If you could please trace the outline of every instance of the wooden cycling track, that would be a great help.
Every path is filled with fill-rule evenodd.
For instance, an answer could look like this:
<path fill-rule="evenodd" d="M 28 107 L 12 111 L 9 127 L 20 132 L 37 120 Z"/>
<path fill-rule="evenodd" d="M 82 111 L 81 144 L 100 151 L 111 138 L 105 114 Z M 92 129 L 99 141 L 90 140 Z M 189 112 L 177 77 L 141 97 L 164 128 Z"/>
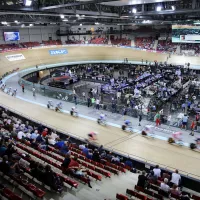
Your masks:
<path fill-rule="evenodd" d="M 109 126 L 105 127 L 97 125 L 96 122 L 81 118 L 74 118 L 66 114 L 58 113 L 52 111 L 38 105 L 29 103 L 13 97 L 9 96 L 2 92 L 0 92 L 0 104 L 4 105 L 16 111 L 31 118 L 56 128 L 56 129 L 72 133 L 77 136 L 82 138 L 86 138 L 88 132 L 93 131 L 99 132 L 98 138 L 98 142 L 116 151 L 153 164 L 158 163 L 162 166 L 172 170 L 175 168 L 180 169 L 182 174 L 189 174 L 190 177 L 199 178 L 200 174 L 199 165 L 200 167 L 200 153 L 192 151 L 185 147 L 181 147 L 173 145 L 169 145 L 167 142 L 156 139 L 145 138 L 138 134 L 132 134 L 124 132 L 121 129 Z M 59 63 L 70 61 L 104 60 L 122 60 L 126 58 L 133 61 L 141 61 L 141 59 L 151 61 L 155 60 L 164 62 L 167 58 L 168 54 L 160 54 L 151 52 L 141 51 L 126 48 L 106 47 L 87 47 L 69 46 L 67 47 L 54 47 L 19 51 L 0 54 L 0 58 L 1 62 L 0 67 L 0 75 L 8 71 L 18 67 L 22 69 L 42 64 Z M 49 49 L 60 49 L 68 48 L 68 55 L 61 55 L 49 56 Z M 8 61 L 5 55 L 14 55 L 17 54 L 23 54 L 26 59 L 18 61 Z M 168 62 L 173 63 L 182 64 L 186 63 L 182 56 L 171 56 Z M 192 64 L 199 64 L 200 58 L 196 57 L 185 57 L 185 59 Z"/>

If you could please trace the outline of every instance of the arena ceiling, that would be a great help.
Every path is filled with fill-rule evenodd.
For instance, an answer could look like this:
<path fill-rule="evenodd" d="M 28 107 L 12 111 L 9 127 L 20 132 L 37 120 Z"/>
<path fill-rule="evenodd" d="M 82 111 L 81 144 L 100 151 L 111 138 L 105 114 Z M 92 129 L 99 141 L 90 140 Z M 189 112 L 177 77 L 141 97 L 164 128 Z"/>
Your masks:
<path fill-rule="evenodd" d="M 53 24 L 70 26 L 79 24 L 86 25 L 102 24 L 117 25 L 141 25 L 183 23 L 192 23 L 200 19 L 200 0 L 78 0 L 80 1 L 74 0 L 0 0 L 0 8 L 1 22 L 7 22 L 0 25 L 3 26 L 20 26 L 27 23 L 35 26 L 40 25 L 46 25 Z"/>

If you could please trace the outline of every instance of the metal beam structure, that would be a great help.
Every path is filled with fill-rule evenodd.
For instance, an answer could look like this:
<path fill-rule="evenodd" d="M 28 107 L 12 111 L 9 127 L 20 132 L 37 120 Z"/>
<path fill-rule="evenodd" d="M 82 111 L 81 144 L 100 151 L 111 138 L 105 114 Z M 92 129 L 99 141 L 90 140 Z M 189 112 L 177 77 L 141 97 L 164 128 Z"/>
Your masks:
<path fill-rule="evenodd" d="M 136 0 L 88 0 L 33 0 L 31 7 L 26 7 L 23 0 L 0 0 L 0 16 L 2 13 L 5 17 L 1 20 L 5 20 L 11 23 L 15 18 L 20 20 L 21 23 L 34 23 L 38 22 L 45 23 L 63 23 L 63 19 L 61 19 L 60 14 L 64 15 L 65 19 L 64 25 L 81 24 L 92 24 L 96 22 L 107 24 L 121 24 L 125 25 L 134 24 L 144 24 L 145 20 L 149 20 L 150 24 L 159 24 L 184 23 L 186 19 L 191 20 L 196 20 L 200 19 L 200 0 L 189 0 L 185 1 L 175 0 Z M 156 9 L 157 6 L 161 6 L 162 10 L 158 12 Z M 137 12 L 132 13 L 133 7 Z M 122 1 L 124 6 L 116 6 L 121 5 Z M 173 5 L 175 9 L 172 9 L 172 5 Z M 32 16 L 30 18 L 26 16 Z M 134 5 L 134 1 L 136 2 Z"/>
<path fill-rule="evenodd" d="M 62 4 L 62 3 L 58 5 L 49 6 L 45 7 L 41 7 L 40 10 L 46 10 L 59 8 L 68 7 L 79 6 L 89 4 L 98 4 L 107 2 L 111 2 L 113 1 L 113 2 L 116 0 L 91 0 L 89 1 L 82 1 L 70 3 L 66 3 Z"/>

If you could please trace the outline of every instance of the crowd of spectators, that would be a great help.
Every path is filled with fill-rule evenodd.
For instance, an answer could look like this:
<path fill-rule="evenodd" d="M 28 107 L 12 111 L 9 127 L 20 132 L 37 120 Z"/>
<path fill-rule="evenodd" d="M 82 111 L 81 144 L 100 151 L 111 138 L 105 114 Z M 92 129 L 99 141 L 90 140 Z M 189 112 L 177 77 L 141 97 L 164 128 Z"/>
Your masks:
<path fill-rule="evenodd" d="M 144 189 L 146 188 L 150 188 L 150 184 L 154 184 L 159 185 L 159 193 L 165 195 L 163 196 L 169 197 L 169 195 L 173 195 L 179 197 L 186 195 L 180 190 L 182 190 L 181 183 L 181 177 L 177 169 L 170 175 L 167 173 L 165 173 L 161 174 L 161 170 L 157 164 L 153 170 L 152 170 L 147 174 L 146 175 L 146 171 L 142 171 L 142 173 L 143 174 L 139 175 L 137 185 L 138 186 Z"/>
<path fill-rule="evenodd" d="M 139 38 L 135 38 L 135 44 L 137 48 L 143 49 L 152 50 L 154 45 L 155 39 L 156 38 L 150 37 L 137 37 Z"/>
<path fill-rule="evenodd" d="M 169 39 L 170 40 L 158 40 L 157 50 L 159 51 L 172 52 L 172 53 L 176 51 L 177 47 L 177 44 L 175 43 L 171 43 L 173 42 Z"/>
<path fill-rule="evenodd" d="M 185 43 L 180 45 L 181 51 L 184 50 L 188 50 L 186 51 L 190 50 L 194 51 L 195 54 L 199 54 L 200 52 L 199 44 L 193 44 Z"/>

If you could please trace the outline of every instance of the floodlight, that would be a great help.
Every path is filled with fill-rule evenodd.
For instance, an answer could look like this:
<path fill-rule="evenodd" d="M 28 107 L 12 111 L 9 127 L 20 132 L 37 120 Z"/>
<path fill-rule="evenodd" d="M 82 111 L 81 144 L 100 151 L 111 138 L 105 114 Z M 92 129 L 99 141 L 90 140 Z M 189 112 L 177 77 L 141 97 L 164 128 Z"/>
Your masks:
<path fill-rule="evenodd" d="M 158 12 L 162 10 L 162 7 L 161 6 L 157 6 L 156 8 L 156 12 L 157 10 Z"/>
<path fill-rule="evenodd" d="M 176 9 L 175 6 L 171 6 L 172 10 L 175 10 Z"/>
<path fill-rule="evenodd" d="M 136 13 L 137 11 L 136 7 L 135 9 L 134 7 L 132 10 L 132 13 Z"/>
<path fill-rule="evenodd" d="M 32 0 L 24 0 L 25 7 L 26 6 L 28 7 L 32 5 Z"/>

